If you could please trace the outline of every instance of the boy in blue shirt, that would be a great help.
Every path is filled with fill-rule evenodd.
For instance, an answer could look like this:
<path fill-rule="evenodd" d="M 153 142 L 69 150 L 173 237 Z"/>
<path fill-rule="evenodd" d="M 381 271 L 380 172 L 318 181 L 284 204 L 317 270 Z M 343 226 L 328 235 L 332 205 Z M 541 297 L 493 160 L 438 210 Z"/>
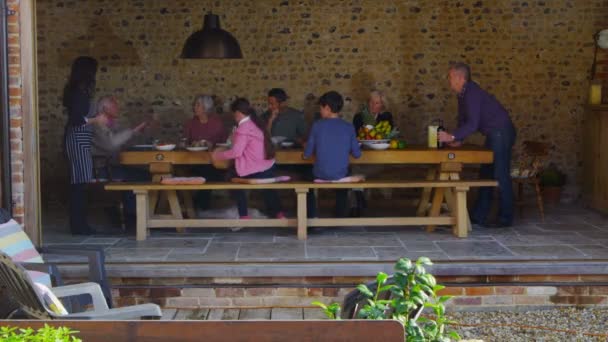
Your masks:
<path fill-rule="evenodd" d="M 353 126 L 340 118 L 339 115 L 344 103 L 342 96 L 333 90 L 324 94 L 319 100 L 321 119 L 315 122 L 312 127 L 304 152 L 304 158 L 310 158 L 314 153 L 315 157 L 313 172 L 314 179 L 331 180 L 338 180 L 349 175 L 349 155 L 358 158 L 362 155 Z M 347 209 L 347 189 L 336 190 L 336 217 L 345 217 Z M 307 201 L 308 209 L 308 217 L 316 217 L 316 202 L 314 193 L 311 189 L 308 193 Z"/>

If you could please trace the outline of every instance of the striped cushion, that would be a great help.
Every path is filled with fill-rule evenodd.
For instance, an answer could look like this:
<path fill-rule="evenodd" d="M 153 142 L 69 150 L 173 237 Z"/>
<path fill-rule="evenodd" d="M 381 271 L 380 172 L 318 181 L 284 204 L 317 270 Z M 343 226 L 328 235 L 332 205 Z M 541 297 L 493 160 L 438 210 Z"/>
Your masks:
<path fill-rule="evenodd" d="M 22 229 L 20 225 L 12 219 L 4 224 L 0 224 L 0 250 L 9 256 L 14 262 L 42 263 L 44 262 L 42 258 L 27 235 Z M 49 286 L 51 285 L 49 274 L 33 271 L 27 271 L 33 281 L 42 283 Z"/>

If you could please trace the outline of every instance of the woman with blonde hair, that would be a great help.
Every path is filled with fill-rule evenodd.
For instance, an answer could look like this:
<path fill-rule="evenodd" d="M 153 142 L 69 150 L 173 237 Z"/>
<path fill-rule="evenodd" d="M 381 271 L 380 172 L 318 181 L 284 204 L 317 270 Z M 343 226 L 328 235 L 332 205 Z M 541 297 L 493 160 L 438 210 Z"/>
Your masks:
<path fill-rule="evenodd" d="M 391 113 L 387 111 L 388 103 L 386 96 L 381 90 L 374 90 L 370 92 L 367 105 L 363 107 L 363 109 L 353 117 L 353 124 L 357 133 L 359 132 L 360 128 L 366 125 L 375 125 L 383 121 L 388 121 L 392 128 L 393 125 L 393 117 Z M 356 205 L 351 210 L 351 216 L 357 217 L 362 215 L 362 211 L 366 208 L 366 203 L 363 189 L 353 189 L 356 200 Z"/>

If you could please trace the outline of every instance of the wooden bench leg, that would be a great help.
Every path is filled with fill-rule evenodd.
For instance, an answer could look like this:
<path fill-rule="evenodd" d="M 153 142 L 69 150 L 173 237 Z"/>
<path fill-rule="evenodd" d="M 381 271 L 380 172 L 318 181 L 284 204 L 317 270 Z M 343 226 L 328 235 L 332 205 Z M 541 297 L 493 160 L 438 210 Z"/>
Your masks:
<path fill-rule="evenodd" d="M 456 223 L 454 227 L 454 232 L 457 237 L 462 238 L 466 238 L 468 234 L 468 222 L 469 222 L 466 202 L 467 198 L 466 197 L 468 188 L 464 187 L 457 187 L 455 190 L 455 205 L 456 207 L 454 211 L 456 218 Z"/>
<path fill-rule="evenodd" d="M 296 189 L 297 199 L 297 232 L 298 240 L 307 240 L 307 197 L 308 189 Z"/>
<path fill-rule="evenodd" d="M 418 207 L 416 215 L 419 216 L 425 216 L 427 209 L 428 204 L 431 197 L 432 188 L 423 188 L 422 193 Z M 426 180 L 433 181 L 431 180 L 436 180 L 437 169 L 433 166 L 428 169 L 427 173 Z"/>
<path fill-rule="evenodd" d="M 136 241 L 144 241 L 147 236 L 147 223 L 149 216 L 148 211 L 149 207 L 148 198 L 148 191 L 144 190 L 136 190 L 134 191 L 136 198 Z"/>
<path fill-rule="evenodd" d="M 181 206 L 178 199 L 176 190 L 168 190 L 167 192 L 166 190 L 168 201 L 169 203 L 172 216 L 174 219 L 179 220 L 183 219 L 183 215 L 182 213 Z M 180 227 L 176 227 L 178 233 L 185 233 L 185 229 Z"/>

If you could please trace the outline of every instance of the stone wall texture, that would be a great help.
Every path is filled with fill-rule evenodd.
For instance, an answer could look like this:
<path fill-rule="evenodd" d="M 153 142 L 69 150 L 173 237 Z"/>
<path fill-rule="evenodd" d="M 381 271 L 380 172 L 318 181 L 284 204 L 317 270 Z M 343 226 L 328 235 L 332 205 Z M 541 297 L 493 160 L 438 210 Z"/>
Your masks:
<path fill-rule="evenodd" d="M 387 92 L 397 124 L 408 142 L 423 144 L 426 140 L 425 128 L 435 117 L 444 119 L 448 128 L 455 127 L 456 99 L 449 91 L 445 75 L 450 61 L 464 61 L 471 64 L 474 79 L 498 98 L 510 112 L 518 129 L 518 142 L 529 139 L 547 141 L 553 145 L 550 158 L 568 174 L 570 184 L 575 191 L 581 175 L 581 133 L 594 50 L 593 34 L 606 27 L 608 15 L 608 1 L 514 1 L 510 0 L 482 1 L 469 0 L 385 1 L 262 0 L 258 1 L 150 0 L 95 0 L 83 1 L 46 0 L 37 2 L 41 157 L 43 183 L 65 181 L 66 174 L 61 152 L 64 121 L 60 99 L 71 61 L 78 55 L 92 55 L 101 62 L 96 94 L 116 94 L 124 106 L 125 120 L 133 124 L 149 115 L 161 120 L 160 129 L 146 133 L 146 137 L 177 140 L 182 122 L 190 116 L 192 97 L 198 93 L 215 94 L 221 108 L 234 96 L 247 96 L 261 109 L 265 108 L 265 94 L 272 87 L 284 87 L 290 95 L 292 106 L 305 109 L 309 116 L 315 108 L 315 98 L 327 90 L 339 90 L 347 99 L 343 115 L 349 120 L 373 88 Z M 178 58 L 185 39 L 202 26 L 203 14 L 210 10 L 221 15 L 221 25 L 241 42 L 244 58 L 237 60 L 185 60 Z M 598 76 L 608 80 L 605 64 L 597 69 Z M 469 140 L 476 143 L 483 141 L 479 135 Z"/>

